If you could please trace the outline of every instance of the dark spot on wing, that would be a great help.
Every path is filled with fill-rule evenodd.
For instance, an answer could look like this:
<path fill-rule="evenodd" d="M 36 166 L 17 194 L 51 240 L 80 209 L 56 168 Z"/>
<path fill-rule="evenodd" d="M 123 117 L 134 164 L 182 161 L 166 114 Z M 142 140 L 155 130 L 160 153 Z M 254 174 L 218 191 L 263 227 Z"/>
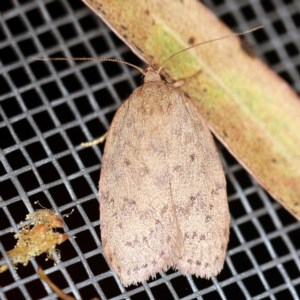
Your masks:
<path fill-rule="evenodd" d="M 144 176 L 149 174 L 149 168 L 147 167 L 142 167 L 140 171 L 140 176 Z"/>
<path fill-rule="evenodd" d="M 191 160 L 191 161 L 195 161 L 196 155 L 194 153 L 189 156 Z"/>
<path fill-rule="evenodd" d="M 206 215 L 205 220 L 206 223 L 208 223 L 212 220 L 212 216 L 208 215 Z"/>
<path fill-rule="evenodd" d="M 103 200 L 107 200 L 109 197 L 109 192 L 104 192 L 106 193 L 102 193 L 102 198 Z"/>
<path fill-rule="evenodd" d="M 182 167 L 180 165 L 176 165 L 173 169 L 173 171 L 177 172 L 181 171 Z"/>
<path fill-rule="evenodd" d="M 158 225 L 156 226 L 161 225 L 161 221 L 157 219 L 155 221 L 155 225 Z"/>
<path fill-rule="evenodd" d="M 133 124 L 131 120 L 129 118 L 128 121 L 126 123 L 127 128 L 128 128 L 132 127 L 132 123 Z"/>
<path fill-rule="evenodd" d="M 128 198 L 126 197 L 124 197 L 124 201 L 128 206 L 132 206 L 136 205 L 136 201 Z"/>
<path fill-rule="evenodd" d="M 130 160 L 126 159 L 125 158 L 124 162 L 126 166 L 130 166 L 131 164 Z"/>
<path fill-rule="evenodd" d="M 161 214 L 162 214 L 166 213 L 168 209 L 168 205 L 164 205 L 162 209 L 161 210 Z"/>

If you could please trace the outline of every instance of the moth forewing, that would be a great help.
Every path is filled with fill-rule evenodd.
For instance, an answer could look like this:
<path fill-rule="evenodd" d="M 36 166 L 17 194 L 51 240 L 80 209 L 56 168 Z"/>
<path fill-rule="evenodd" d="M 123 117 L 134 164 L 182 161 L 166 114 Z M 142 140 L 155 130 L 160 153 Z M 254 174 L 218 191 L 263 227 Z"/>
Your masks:
<path fill-rule="evenodd" d="M 187 273 L 208 278 L 218 274 L 223 266 L 228 241 L 229 217 L 224 174 L 212 137 L 205 123 L 189 99 L 174 86 L 162 80 L 155 70 L 148 68 L 145 75 L 144 84 L 137 88 L 118 110 L 109 129 L 105 146 L 100 181 L 100 210 L 101 234 L 105 257 L 125 285 L 135 284 L 146 280 L 169 267 L 173 267 Z"/>

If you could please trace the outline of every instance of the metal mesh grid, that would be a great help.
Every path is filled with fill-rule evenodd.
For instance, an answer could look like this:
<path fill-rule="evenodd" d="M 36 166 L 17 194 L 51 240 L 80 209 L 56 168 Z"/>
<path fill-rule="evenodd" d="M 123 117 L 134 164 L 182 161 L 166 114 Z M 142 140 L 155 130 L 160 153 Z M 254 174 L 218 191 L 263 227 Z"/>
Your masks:
<path fill-rule="evenodd" d="M 117 57 L 140 64 L 128 48 L 87 8 L 79 1 L 46 0 L 42 1 L 24 0 L 8 0 L 0 2 L 0 58 L 2 63 L 0 73 L 0 144 L 1 152 L 0 177 L 0 253 L 5 257 L 5 252 L 14 246 L 13 233 L 28 212 L 41 208 L 35 201 L 62 214 L 75 210 L 70 217 L 65 219 L 65 230 L 72 237 L 60 246 L 63 261 L 54 267 L 53 262 L 45 261 L 43 255 L 23 267 L 0 274 L 0 299 L 56 299 L 52 292 L 37 276 L 36 271 L 38 263 L 63 290 L 79 299 L 90 299 L 96 296 L 103 299 L 299 299 L 300 291 L 300 224 L 265 193 L 240 165 L 219 145 L 227 178 L 231 221 L 230 243 L 224 269 L 219 276 L 210 280 L 197 279 L 193 276 L 184 277 L 177 272 L 170 270 L 145 284 L 125 289 L 120 283 L 116 275 L 110 271 L 101 253 L 99 230 L 97 190 L 102 146 L 83 149 L 79 142 L 93 139 L 106 131 L 117 107 L 140 82 L 140 76 L 137 72 L 122 65 L 91 62 L 77 63 L 73 62 L 47 63 L 32 61 L 28 58 L 35 55 L 60 56 Z M 246 37 L 257 54 L 299 91 L 300 56 L 299 52 L 300 0 L 206 0 L 206 4 L 232 28 L 239 31 L 263 24 L 265 29 Z"/>

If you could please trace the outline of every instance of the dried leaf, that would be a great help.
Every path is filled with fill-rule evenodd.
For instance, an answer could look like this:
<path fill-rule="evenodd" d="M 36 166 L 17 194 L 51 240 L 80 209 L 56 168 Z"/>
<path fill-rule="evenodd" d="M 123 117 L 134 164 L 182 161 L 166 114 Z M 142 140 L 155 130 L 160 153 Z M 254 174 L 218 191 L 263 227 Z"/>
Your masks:
<path fill-rule="evenodd" d="M 296 217 L 300 220 L 300 153 L 299 149 L 300 141 L 300 103 L 298 97 L 288 85 L 254 56 L 246 52 L 237 37 L 201 46 L 181 55 L 164 65 L 163 74 L 175 80 L 185 78 L 201 70 L 199 75 L 188 81 L 181 89 L 195 101 L 202 115 L 208 122 L 211 129 L 229 150 L 262 185 L 269 193 Z M 164 0 L 142 1 L 133 0 L 129 1 L 114 0 L 110 1 L 98 0 L 82 0 L 89 6 L 127 43 L 131 46 L 135 53 L 152 65 L 159 65 L 172 54 L 193 44 L 229 34 L 230 32 L 206 7 L 197 1 L 178 1 Z"/>
<path fill-rule="evenodd" d="M 62 234 L 54 231 L 55 228 L 60 228 L 63 226 L 63 222 L 58 215 L 58 214 L 51 210 L 45 209 L 41 209 L 31 213 L 26 216 L 27 224 L 21 224 L 21 229 L 15 234 L 15 238 L 18 240 L 14 249 L 8 251 L 8 255 L 13 265 L 22 264 L 26 266 L 30 259 L 43 253 L 47 252 L 48 258 L 52 258 L 52 252 L 58 244 L 60 244 L 68 238 L 68 234 Z M 5 271 L 9 267 L 5 264 L 0 267 L 0 273 Z"/>

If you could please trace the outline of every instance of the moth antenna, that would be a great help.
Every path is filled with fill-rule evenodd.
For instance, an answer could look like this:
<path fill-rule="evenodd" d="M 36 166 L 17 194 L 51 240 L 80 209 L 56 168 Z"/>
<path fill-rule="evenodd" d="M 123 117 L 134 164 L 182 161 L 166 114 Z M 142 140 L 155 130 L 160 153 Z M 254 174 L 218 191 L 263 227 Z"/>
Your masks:
<path fill-rule="evenodd" d="M 162 69 L 163 65 L 164 65 L 169 61 L 178 55 L 184 52 L 201 45 L 213 42 L 224 39 L 237 36 L 245 35 L 247 34 L 263 28 L 263 26 L 258 26 L 243 32 L 230 34 L 225 36 L 223 36 L 206 41 L 197 43 L 196 44 L 182 50 L 173 54 L 164 61 L 163 62 L 160 66 L 158 70 L 158 72 L 159 74 Z"/>
<path fill-rule="evenodd" d="M 99 57 L 94 58 L 88 57 L 55 57 L 51 58 L 47 57 L 31 57 L 32 60 L 49 61 L 92 61 L 111 62 L 115 62 L 130 66 L 130 67 L 134 68 L 144 75 L 145 75 L 145 71 L 141 68 L 135 65 L 128 62 L 113 58 L 103 58 Z"/>

